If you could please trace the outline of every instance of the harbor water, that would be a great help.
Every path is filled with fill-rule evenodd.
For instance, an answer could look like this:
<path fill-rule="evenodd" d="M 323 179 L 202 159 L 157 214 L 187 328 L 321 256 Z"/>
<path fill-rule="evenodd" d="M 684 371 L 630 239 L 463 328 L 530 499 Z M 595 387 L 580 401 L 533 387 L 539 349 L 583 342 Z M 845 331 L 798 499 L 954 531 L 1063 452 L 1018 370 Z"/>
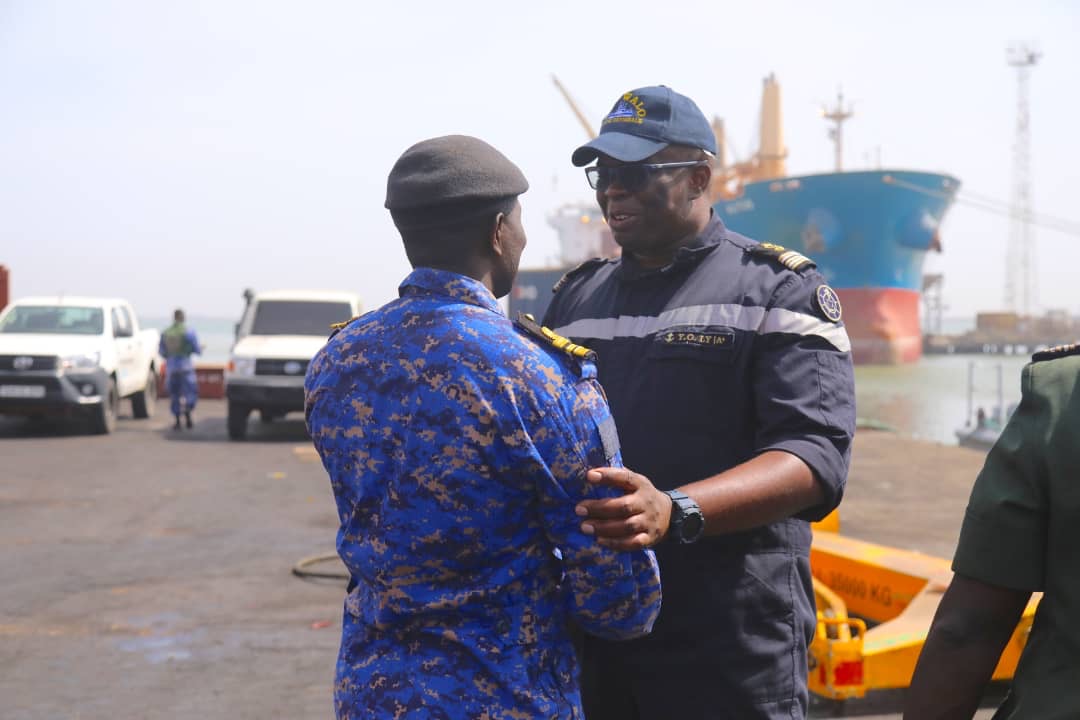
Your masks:
<path fill-rule="evenodd" d="M 887 426 L 906 436 L 953 445 L 957 444 L 955 431 L 968 421 L 969 368 L 973 367 L 972 378 L 972 412 L 981 407 L 991 417 L 998 405 L 998 370 L 1000 366 L 1002 402 L 1006 409 L 1020 400 L 1020 371 L 1030 359 L 1030 355 L 924 355 L 918 362 L 904 365 L 868 365 L 855 367 L 857 414 L 861 421 Z"/>
<path fill-rule="evenodd" d="M 925 355 L 916 363 L 900 365 L 861 365 L 856 367 L 857 414 L 861 422 L 869 426 L 890 428 L 906 436 L 952 445 L 958 444 L 954 431 L 968 422 L 968 400 L 969 366 L 974 362 L 972 408 L 982 407 L 989 416 L 998 404 L 997 367 L 1001 367 L 1003 401 L 1006 409 L 1020 399 L 1020 371 L 1031 355 L 954 355 Z M 233 319 L 193 318 L 189 324 L 197 331 L 205 349 L 201 362 L 226 363 L 233 340 Z M 163 330 L 169 323 L 164 319 L 148 318 L 143 324 Z"/>

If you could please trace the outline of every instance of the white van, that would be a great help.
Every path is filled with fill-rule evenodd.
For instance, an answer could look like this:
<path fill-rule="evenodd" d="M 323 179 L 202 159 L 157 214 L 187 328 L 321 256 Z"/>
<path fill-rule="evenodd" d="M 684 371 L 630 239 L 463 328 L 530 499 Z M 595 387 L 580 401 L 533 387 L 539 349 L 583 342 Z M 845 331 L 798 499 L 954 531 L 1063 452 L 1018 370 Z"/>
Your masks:
<path fill-rule="evenodd" d="M 257 410 L 263 423 L 304 408 L 303 384 L 308 364 L 316 352 L 325 344 L 334 323 L 345 322 L 362 313 L 360 297 L 351 292 L 280 290 L 268 292 L 246 292 L 247 306 L 236 328 L 236 338 L 225 373 L 228 436 L 234 441 L 245 438 L 250 413 Z"/>

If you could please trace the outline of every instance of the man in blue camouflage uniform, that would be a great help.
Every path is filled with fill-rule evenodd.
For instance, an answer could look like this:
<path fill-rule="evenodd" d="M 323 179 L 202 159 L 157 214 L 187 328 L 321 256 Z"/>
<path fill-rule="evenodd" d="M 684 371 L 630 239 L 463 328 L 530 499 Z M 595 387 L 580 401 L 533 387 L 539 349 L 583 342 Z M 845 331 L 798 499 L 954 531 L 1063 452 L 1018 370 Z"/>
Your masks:
<path fill-rule="evenodd" d="M 588 262 L 561 280 L 544 324 L 597 352 L 599 378 L 607 393 L 623 444 L 627 469 L 601 471 L 602 480 L 626 491 L 625 498 L 582 502 L 583 527 L 609 548 L 655 547 L 664 580 L 664 607 L 651 636 L 621 644 L 587 637 L 583 661 L 583 698 L 589 720 L 792 719 L 807 713 L 807 650 L 816 622 L 809 558 L 810 521 L 824 517 L 841 502 L 854 430 L 853 368 L 839 301 L 809 259 L 774 245 L 761 244 L 727 229 L 711 212 L 709 154 L 717 151 L 710 125 L 691 99 L 662 86 L 633 90 L 618 99 L 597 138 L 573 153 L 575 165 L 598 164 L 585 170 L 623 257 Z"/>
<path fill-rule="evenodd" d="M 166 359 L 167 387 L 170 397 L 170 408 L 174 418 L 174 429 L 180 430 L 182 415 L 189 429 L 193 427 L 192 413 L 198 401 L 198 387 L 196 373 L 192 358 L 192 354 L 202 354 L 202 348 L 194 330 L 187 327 L 185 323 L 185 313 L 181 308 L 174 311 L 174 323 L 161 333 L 158 352 Z"/>
<path fill-rule="evenodd" d="M 331 481 L 339 511 L 338 551 L 353 577 L 346 600 L 334 703 L 338 718 L 582 718 L 577 666 L 569 625 L 612 639 L 636 637 L 649 631 L 660 605 L 659 574 L 652 551 L 618 552 L 601 547 L 581 531 L 573 508 L 584 499 L 616 495 L 585 480 L 588 467 L 621 463 L 617 433 L 595 373 L 594 354 L 547 333 L 524 317 L 517 328 L 503 315 L 495 299 L 509 292 L 526 241 L 517 198 L 528 186 L 520 170 L 490 145 L 469 137 L 451 136 L 424 141 L 405 151 L 390 173 L 386 200 L 414 270 L 400 286 L 400 298 L 345 325 L 312 360 L 306 380 L 307 424 Z"/>

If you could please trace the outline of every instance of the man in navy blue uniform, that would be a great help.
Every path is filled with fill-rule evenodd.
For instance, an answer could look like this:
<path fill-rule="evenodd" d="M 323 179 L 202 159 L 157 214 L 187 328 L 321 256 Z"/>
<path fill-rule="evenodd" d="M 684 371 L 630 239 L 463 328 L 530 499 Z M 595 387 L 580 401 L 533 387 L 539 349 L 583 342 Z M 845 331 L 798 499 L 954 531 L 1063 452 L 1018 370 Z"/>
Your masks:
<path fill-rule="evenodd" d="M 352 321 L 337 332 L 311 362 L 305 384 L 308 429 L 331 480 L 339 512 L 338 550 L 353 579 L 346 599 L 334 697 L 337 718 L 474 718 L 479 719 L 582 718 L 577 665 L 569 625 L 612 639 L 635 637 L 650 631 L 661 600 L 657 563 L 650 549 L 621 552 L 600 546 L 581 531 L 574 507 L 583 500 L 620 494 L 586 479 L 589 467 L 622 463 L 617 432 L 596 376 L 594 354 L 523 318 L 515 328 L 495 300 L 509 291 L 526 241 L 518 198 L 529 186 L 518 168 L 490 145 L 471 137 L 450 136 L 419 142 L 400 157 L 389 175 L 386 200 L 414 270 L 400 286 L 400 298 Z"/>
<path fill-rule="evenodd" d="M 806 256 L 732 233 L 712 212 L 709 194 L 715 139 L 709 124 L 692 100 L 663 86 L 639 88 L 621 96 L 603 122 L 599 136 L 573 153 L 574 165 L 589 166 L 585 172 L 622 254 L 620 260 L 591 260 L 562 278 L 544 324 L 597 352 L 599 379 L 606 390 L 623 444 L 626 469 L 604 469 L 596 476 L 627 493 L 622 498 L 584 501 L 578 508 L 585 529 L 607 548 L 628 549 L 655 546 L 664 582 L 664 607 L 651 636 L 623 643 L 586 637 L 583 659 L 583 699 L 589 720 L 803 718 L 807 710 L 807 650 L 816 622 L 809 558 L 810 521 L 822 518 L 839 504 L 846 480 L 854 425 L 853 368 L 838 299 Z"/>

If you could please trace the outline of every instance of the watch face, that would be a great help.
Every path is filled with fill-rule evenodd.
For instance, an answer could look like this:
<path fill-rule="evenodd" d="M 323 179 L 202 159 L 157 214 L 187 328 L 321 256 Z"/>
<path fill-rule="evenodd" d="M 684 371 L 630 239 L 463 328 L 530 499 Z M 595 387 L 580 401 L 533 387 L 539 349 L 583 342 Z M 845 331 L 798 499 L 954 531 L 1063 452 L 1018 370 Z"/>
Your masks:
<path fill-rule="evenodd" d="M 696 540 L 703 530 L 704 526 L 702 515 L 694 513 L 686 515 L 683 520 L 680 530 L 680 535 L 684 541 L 691 541 Z"/>

